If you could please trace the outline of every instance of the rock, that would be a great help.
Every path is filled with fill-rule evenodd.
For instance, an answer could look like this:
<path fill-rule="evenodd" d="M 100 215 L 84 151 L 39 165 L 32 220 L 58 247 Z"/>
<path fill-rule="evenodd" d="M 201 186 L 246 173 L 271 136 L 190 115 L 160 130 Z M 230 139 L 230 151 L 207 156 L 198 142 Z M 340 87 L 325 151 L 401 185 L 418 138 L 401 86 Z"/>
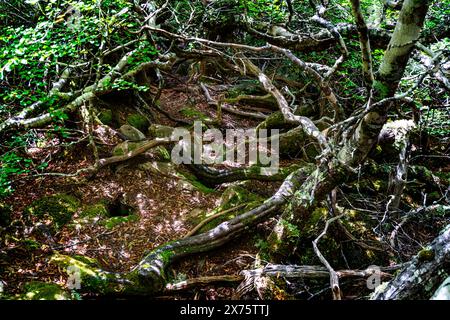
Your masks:
<path fill-rule="evenodd" d="M 100 217 L 98 218 L 106 217 L 109 215 L 109 211 L 106 202 L 98 202 L 98 203 L 87 205 L 84 207 L 79 216 L 82 218 L 93 218 Z"/>
<path fill-rule="evenodd" d="M 130 114 L 127 118 L 127 123 L 132 126 L 138 129 L 139 130 L 143 131 L 148 127 L 149 123 L 147 119 L 143 116 L 139 114 Z"/>
<path fill-rule="evenodd" d="M 24 287 L 25 293 L 16 298 L 20 300 L 72 300 L 71 294 L 66 291 L 59 286 L 55 284 L 36 281 L 34 282 L 25 283 Z"/>
<path fill-rule="evenodd" d="M 29 215 L 33 215 L 44 220 L 51 220 L 51 228 L 52 232 L 57 231 L 72 219 L 73 216 L 78 209 L 80 205 L 80 201 L 76 198 L 70 195 L 64 194 L 57 194 L 48 197 L 44 197 L 38 200 L 34 201 L 31 205 L 26 208 L 24 212 Z"/>
<path fill-rule="evenodd" d="M 149 171 L 153 173 L 157 173 L 165 175 L 173 176 L 177 176 L 177 172 L 173 164 L 168 162 L 150 161 L 151 162 L 146 162 L 138 165 L 139 169 L 146 171 Z"/>
<path fill-rule="evenodd" d="M 115 156 L 119 156 L 124 155 L 130 152 L 147 143 L 147 141 L 135 142 L 129 141 L 125 141 L 123 142 L 118 144 L 113 150 L 113 155 Z"/>
<path fill-rule="evenodd" d="M 126 140 L 135 141 L 141 141 L 146 139 L 145 135 L 139 130 L 136 128 L 130 125 L 122 125 L 119 129 L 119 131 L 128 139 Z"/>
<path fill-rule="evenodd" d="M 174 130 L 174 128 L 173 127 L 155 124 L 154 124 L 150 126 L 148 130 L 150 135 L 152 139 L 159 138 L 170 138 Z"/>
<path fill-rule="evenodd" d="M 101 110 L 98 116 L 98 119 L 105 125 L 111 126 L 113 123 L 113 115 L 112 111 L 108 109 L 103 109 L 105 110 Z"/>

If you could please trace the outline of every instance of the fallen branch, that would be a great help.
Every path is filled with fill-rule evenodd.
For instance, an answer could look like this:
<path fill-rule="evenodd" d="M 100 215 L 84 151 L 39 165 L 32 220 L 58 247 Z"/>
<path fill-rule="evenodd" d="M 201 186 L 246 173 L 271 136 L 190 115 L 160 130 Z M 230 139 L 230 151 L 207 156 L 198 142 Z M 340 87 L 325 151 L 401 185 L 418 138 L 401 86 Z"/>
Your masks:
<path fill-rule="evenodd" d="M 245 278 L 241 275 L 221 275 L 217 276 L 208 276 L 195 278 L 175 283 L 170 283 L 165 286 L 164 292 L 176 292 L 184 290 L 189 290 L 193 288 L 202 287 L 214 284 L 230 284 L 237 283 L 243 280 Z"/>
<path fill-rule="evenodd" d="M 318 242 L 326 233 L 330 224 L 334 221 L 340 219 L 345 214 L 341 214 L 341 215 L 333 217 L 326 221 L 325 227 L 320 235 L 312 242 L 314 251 L 317 256 L 321 262 L 325 265 L 328 271 L 330 279 L 330 286 L 332 291 L 333 299 L 336 300 L 341 300 L 341 293 L 339 285 L 339 277 L 335 271 L 326 259 L 321 253 L 318 247 Z"/>

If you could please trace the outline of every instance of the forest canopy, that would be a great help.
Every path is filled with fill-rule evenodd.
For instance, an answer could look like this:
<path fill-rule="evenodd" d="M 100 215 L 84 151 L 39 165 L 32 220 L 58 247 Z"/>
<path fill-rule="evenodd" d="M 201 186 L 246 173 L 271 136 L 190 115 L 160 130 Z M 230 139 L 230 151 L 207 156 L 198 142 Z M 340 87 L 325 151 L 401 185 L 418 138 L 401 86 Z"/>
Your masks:
<path fill-rule="evenodd" d="M 141 296 L 169 299 L 208 299 L 345 300 L 450 299 L 450 24 L 450 1 L 446 0 L 96 0 L 0 0 L 0 300 L 123 298 Z"/>

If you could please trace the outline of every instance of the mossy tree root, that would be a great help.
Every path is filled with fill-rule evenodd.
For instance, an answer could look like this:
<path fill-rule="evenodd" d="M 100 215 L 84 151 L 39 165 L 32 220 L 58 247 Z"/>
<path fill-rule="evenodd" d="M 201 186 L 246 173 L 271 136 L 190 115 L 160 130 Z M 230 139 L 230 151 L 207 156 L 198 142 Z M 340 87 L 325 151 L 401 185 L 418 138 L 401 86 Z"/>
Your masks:
<path fill-rule="evenodd" d="M 249 168 L 243 168 L 229 169 L 229 170 L 210 168 L 209 166 L 192 164 L 187 166 L 202 183 L 209 186 L 219 185 L 225 183 L 244 180 L 276 181 L 284 180 L 289 174 L 298 169 L 298 166 L 292 166 L 284 168 L 280 168 L 277 173 L 269 174 L 264 174 L 264 168 L 256 165 Z M 303 167 L 302 171 L 306 173 L 313 170 L 308 170 L 309 167 Z"/>
<path fill-rule="evenodd" d="M 217 248 L 240 236 L 242 232 L 246 230 L 272 215 L 276 214 L 300 186 L 305 177 L 304 170 L 300 169 L 289 175 L 275 194 L 261 205 L 251 210 L 228 221 L 222 223 L 213 229 L 201 234 L 168 243 L 159 247 L 149 254 L 140 262 L 133 275 L 139 284 L 139 287 L 144 288 L 147 293 L 156 293 L 163 289 L 166 282 L 165 270 L 171 263 L 188 255 L 209 251 Z"/>

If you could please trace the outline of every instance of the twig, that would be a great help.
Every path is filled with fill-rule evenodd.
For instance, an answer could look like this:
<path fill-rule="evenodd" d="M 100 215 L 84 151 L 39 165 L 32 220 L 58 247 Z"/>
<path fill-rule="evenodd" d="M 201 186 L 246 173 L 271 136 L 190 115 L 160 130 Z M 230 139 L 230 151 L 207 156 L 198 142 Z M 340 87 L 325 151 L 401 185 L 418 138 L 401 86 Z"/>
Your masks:
<path fill-rule="evenodd" d="M 329 272 L 330 278 L 330 284 L 332 291 L 334 301 L 335 300 L 341 300 L 341 293 L 339 285 L 339 277 L 336 271 L 332 267 L 326 259 L 321 253 L 318 247 L 317 243 L 327 232 L 329 225 L 336 220 L 338 220 L 346 214 L 341 214 L 341 215 L 333 217 L 326 221 L 325 227 L 320 235 L 312 242 L 315 254 L 317 255 L 321 262 L 325 265 Z"/>

